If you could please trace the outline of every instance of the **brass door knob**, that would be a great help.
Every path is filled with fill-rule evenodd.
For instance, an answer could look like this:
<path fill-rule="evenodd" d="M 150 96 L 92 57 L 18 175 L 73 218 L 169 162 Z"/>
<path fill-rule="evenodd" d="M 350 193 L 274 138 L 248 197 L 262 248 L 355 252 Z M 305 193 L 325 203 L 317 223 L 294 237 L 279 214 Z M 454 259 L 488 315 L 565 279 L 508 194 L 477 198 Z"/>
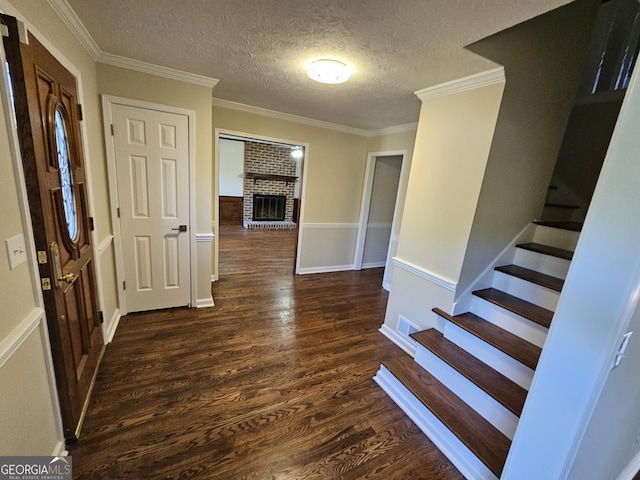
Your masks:
<path fill-rule="evenodd" d="M 68 273 L 68 274 L 58 277 L 58 281 L 64 281 L 70 284 L 74 282 L 75 277 L 73 273 Z"/>

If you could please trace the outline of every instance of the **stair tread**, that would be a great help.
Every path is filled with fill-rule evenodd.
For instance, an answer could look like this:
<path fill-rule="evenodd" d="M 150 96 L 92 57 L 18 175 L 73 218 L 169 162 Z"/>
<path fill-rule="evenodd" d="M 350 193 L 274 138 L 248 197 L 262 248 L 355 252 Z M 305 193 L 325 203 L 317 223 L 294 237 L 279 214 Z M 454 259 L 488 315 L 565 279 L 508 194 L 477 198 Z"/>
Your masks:
<path fill-rule="evenodd" d="M 495 270 L 530 282 L 553 290 L 560 293 L 564 284 L 564 280 L 560 278 L 538 272 L 534 270 L 511 264 L 512 265 L 505 265 L 496 267 Z"/>
<path fill-rule="evenodd" d="M 429 373 L 415 362 L 407 354 L 381 362 L 385 367 L 428 409 L 498 477 L 501 475 L 511 442 L 508 438 Z"/>
<path fill-rule="evenodd" d="M 561 229 L 579 232 L 581 231 L 583 226 L 583 222 L 569 221 L 546 221 L 543 220 L 534 222 L 535 224 L 548 227 Z"/>
<path fill-rule="evenodd" d="M 572 251 L 550 246 L 540 244 L 531 242 L 532 243 L 525 243 L 516 245 L 517 248 L 520 248 L 543 254 L 548 255 L 567 260 L 571 260 L 573 256 L 573 252 Z"/>
<path fill-rule="evenodd" d="M 490 302 L 547 328 L 550 326 L 554 312 L 494 288 L 489 288 L 472 292 L 476 296 Z"/>
<path fill-rule="evenodd" d="M 548 202 L 544 204 L 545 207 L 556 208 L 573 209 L 577 209 L 581 207 L 579 205 L 567 204 L 555 202 Z"/>
<path fill-rule="evenodd" d="M 438 308 L 432 310 L 438 315 L 448 320 L 508 355 L 518 361 L 532 369 L 535 369 L 541 353 L 541 348 L 495 325 L 479 316 L 469 312 L 453 316 Z"/>
<path fill-rule="evenodd" d="M 410 336 L 424 347 L 449 365 L 501 404 L 515 415 L 520 416 L 527 394 L 526 390 L 499 372 L 489 366 L 454 343 L 445 338 L 443 334 L 434 328 L 414 333 Z"/>

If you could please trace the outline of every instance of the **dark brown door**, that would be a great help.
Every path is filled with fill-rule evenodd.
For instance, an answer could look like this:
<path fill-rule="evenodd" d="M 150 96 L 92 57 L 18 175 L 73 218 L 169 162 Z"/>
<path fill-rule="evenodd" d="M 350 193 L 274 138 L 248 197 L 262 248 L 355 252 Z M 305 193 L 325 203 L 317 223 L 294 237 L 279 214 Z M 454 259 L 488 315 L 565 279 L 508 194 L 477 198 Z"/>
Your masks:
<path fill-rule="evenodd" d="M 78 106 L 75 78 L 30 34 L 28 44 L 21 44 L 18 39 L 15 19 L 3 16 L 1 20 L 9 26 L 10 35 L 4 42 L 10 69 L 18 130 L 40 272 L 65 437 L 70 438 L 76 437 L 103 347 L 97 304 L 97 293 L 87 194 L 87 183 L 79 125 L 81 112 Z"/>

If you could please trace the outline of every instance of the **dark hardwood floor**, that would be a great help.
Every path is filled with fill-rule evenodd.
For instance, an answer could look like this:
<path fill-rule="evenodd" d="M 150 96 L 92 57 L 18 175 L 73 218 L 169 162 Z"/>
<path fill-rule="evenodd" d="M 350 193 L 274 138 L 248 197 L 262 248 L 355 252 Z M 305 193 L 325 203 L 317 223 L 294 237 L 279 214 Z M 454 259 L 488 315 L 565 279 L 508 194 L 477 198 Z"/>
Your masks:
<path fill-rule="evenodd" d="M 105 353 L 80 439 L 68 447 L 73 458 L 74 479 L 307 479 L 462 480 L 462 476 L 372 380 L 381 360 L 397 355 L 399 350 L 378 331 L 384 317 L 387 295 L 381 287 L 382 269 L 297 276 L 292 275 L 295 231 L 247 231 L 239 227 L 222 227 L 220 237 L 221 280 L 212 286 L 216 307 L 203 309 L 175 309 L 123 316 L 117 334 Z"/>

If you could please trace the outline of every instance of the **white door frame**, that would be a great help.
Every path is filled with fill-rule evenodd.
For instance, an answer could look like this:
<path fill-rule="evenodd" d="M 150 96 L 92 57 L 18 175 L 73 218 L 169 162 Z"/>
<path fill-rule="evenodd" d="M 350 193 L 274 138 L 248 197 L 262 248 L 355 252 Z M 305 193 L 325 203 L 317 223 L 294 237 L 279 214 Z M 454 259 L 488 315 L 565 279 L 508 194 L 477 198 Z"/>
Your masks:
<path fill-rule="evenodd" d="M 301 255 L 302 243 L 304 208 L 304 200 L 306 193 L 306 163 L 309 153 L 309 144 L 305 142 L 278 138 L 245 132 L 216 128 L 214 136 L 214 172 L 213 193 L 213 215 L 214 219 L 212 227 L 214 231 L 214 251 L 213 255 L 214 269 L 212 277 L 212 281 L 217 281 L 219 278 L 219 166 L 220 162 L 219 153 L 219 143 L 221 135 L 244 137 L 249 141 L 252 139 L 303 147 L 304 156 L 300 159 L 301 165 L 300 169 L 302 178 L 299 202 L 299 221 L 297 225 L 298 232 L 295 273 L 299 274 Z"/>
<path fill-rule="evenodd" d="M 406 191 L 406 184 L 403 180 L 406 174 L 407 154 L 407 150 L 374 152 L 368 153 L 363 190 L 354 257 L 354 270 L 361 270 L 363 261 L 365 243 L 368 220 L 371 204 L 371 200 L 376 161 L 378 157 L 398 156 L 402 156 L 402 160 L 397 195 L 396 195 L 391 232 L 391 238 L 395 234 L 397 235 L 400 199 L 404 198 Z M 392 259 L 390 254 L 392 243 L 390 239 L 385 268 L 385 272 L 388 271 Z"/>
<path fill-rule="evenodd" d="M 191 110 L 104 94 L 102 96 L 104 134 L 106 151 L 108 180 L 111 209 L 111 219 L 113 228 L 118 302 L 122 316 L 128 313 L 124 285 L 124 270 L 122 237 L 118 212 L 119 202 L 117 183 L 117 174 L 114 139 L 111 132 L 112 118 L 112 108 L 114 104 L 187 116 L 188 120 L 189 153 L 188 157 L 189 169 L 189 219 L 190 277 L 190 307 L 197 306 L 196 270 L 195 193 L 195 112 Z"/>

